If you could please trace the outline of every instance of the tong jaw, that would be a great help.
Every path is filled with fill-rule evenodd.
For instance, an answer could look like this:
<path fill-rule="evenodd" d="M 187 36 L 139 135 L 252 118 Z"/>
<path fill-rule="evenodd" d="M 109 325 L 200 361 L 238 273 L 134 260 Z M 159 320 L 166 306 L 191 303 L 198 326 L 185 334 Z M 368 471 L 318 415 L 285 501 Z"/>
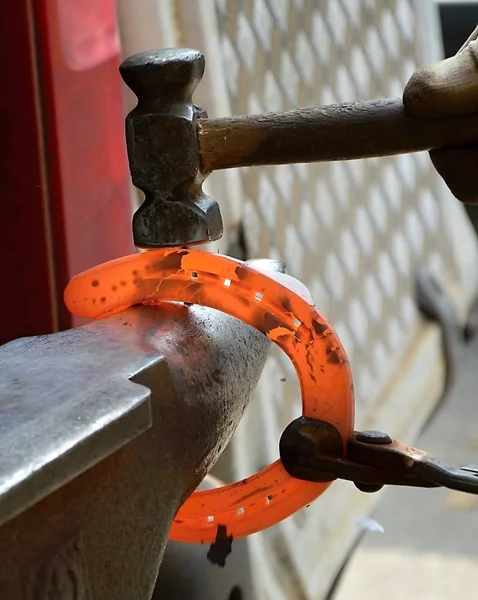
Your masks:
<path fill-rule="evenodd" d="M 378 491 L 385 485 L 413 486 L 426 488 L 443 487 L 472 494 L 478 494 L 478 467 L 470 465 L 458 467 L 437 459 L 428 453 L 394 440 L 386 433 L 374 431 L 355 432 L 347 443 L 345 448 L 339 433 L 332 424 L 321 421 L 300 417 L 287 426 L 282 435 L 279 446 L 281 459 L 287 472 L 295 478 L 316 482 L 325 482 L 340 479 L 351 481 L 362 491 L 370 493 Z"/>

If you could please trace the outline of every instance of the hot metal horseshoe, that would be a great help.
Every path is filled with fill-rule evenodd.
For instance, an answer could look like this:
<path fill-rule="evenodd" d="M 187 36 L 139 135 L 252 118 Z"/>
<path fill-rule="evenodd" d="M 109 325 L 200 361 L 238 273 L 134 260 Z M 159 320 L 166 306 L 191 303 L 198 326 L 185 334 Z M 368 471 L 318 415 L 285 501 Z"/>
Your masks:
<path fill-rule="evenodd" d="M 75 276 L 66 287 L 64 295 L 66 306 L 75 315 L 88 318 L 101 318 L 118 312 L 136 304 L 169 301 L 182 301 L 217 309 L 237 318 L 265 334 L 288 355 L 296 368 L 302 394 L 302 415 L 328 422 L 339 431 L 345 444 L 352 434 L 354 414 L 352 378 L 347 356 L 333 328 L 317 309 L 281 282 L 259 270 L 229 257 L 197 250 L 175 249 L 160 249 L 132 255 L 106 263 Z M 292 478 L 279 460 L 252 476 L 233 484 L 212 490 L 194 492 L 179 510 L 170 532 L 170 540 L 194 543 L 212 543 L 216 537 L 218 525 L 226 525 L 227 533 L 235 538 L 250 535 L 275 524 L 311 502 L 326 490 L 330 483 L 311 483 Z"/>

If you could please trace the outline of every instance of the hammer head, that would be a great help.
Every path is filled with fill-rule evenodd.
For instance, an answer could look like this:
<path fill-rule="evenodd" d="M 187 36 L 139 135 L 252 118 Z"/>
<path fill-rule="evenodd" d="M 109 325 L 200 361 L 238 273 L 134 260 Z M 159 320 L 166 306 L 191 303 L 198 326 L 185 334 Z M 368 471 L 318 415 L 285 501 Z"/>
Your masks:
<path fill-rule="evenodd" d="M 126 117 L 126 138 L 130 168 L 133 184 L 144 192 L 145 200 L 133 217 L 133 233 L 135 246 L 148 248 L 196 244 L 219 239 L 224 231 L 218 203 L 203 193 L 201 186 L 206 176 L 201 170 L 196 123 L 198 117 L 207 117 L 206 111 L 192 103 L 192 95 L 203 75 L 205 66 L 204 56 L 197 50 L 172 48 L 135 54 L 120 65 L 121 76 L 138 98 L 138 104 Z"/>

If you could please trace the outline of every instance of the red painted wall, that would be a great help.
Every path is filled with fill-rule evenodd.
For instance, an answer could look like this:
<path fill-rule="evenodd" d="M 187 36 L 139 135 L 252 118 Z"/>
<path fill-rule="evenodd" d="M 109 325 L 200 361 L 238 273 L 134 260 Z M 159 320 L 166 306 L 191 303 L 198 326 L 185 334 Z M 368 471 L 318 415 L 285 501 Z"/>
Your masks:
<path fill-rule="evenodd" d="M 120 57 L 114 0 L 8 0 L 0 28 L 2 90 L 0 94 L 0 246 L 2 253 L 0 264 L 0 343 L 25 335 L 36 335 L 70 327 L 75 324 L 63 306 L 62 297 L 63 288 L 72 275 L 101 262 L 132 252 L 130 186 L 124 136 L 124 114 L 120 76 L 118 72 Z"/>

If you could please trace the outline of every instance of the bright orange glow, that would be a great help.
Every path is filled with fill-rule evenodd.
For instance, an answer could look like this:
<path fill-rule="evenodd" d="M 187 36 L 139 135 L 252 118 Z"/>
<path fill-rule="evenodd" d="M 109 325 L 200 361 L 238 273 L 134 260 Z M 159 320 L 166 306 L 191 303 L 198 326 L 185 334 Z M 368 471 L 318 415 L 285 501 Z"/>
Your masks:
<path fill-rule="evenodd" d="M 68 309 L 77 316 L 97 319 L 121 311 L 135 304 L 180 301 L 201 305 L 220 310 L 241 320 L 265 334 L 288 355 L 296 368 L 301 388 L 303 415 L 328 422 L 338 429 L 345 444 L 353 432 L 354 404 L 351 372 L 346 354 L 333 328 L 314 306 L 284 284 L 287 279 L 265 273 L 229 257 L 197 250 L 175 249 L 160 249 L 132 255 L 99 266 L 75 276 L 66 288 L 64 298 Z M 193 493 L 179 510 L 170 532 L 170 539 L 194 543 L 210 543 L 215 540 L 218 524 L 226 525 L 228 534 L 236 538 L 249 535 L 271 526 L 308 504 L 325 491 L 331 483 L 311 483 L 291 478 L 279 460 L 251 477 L 221 488 Z"/>

